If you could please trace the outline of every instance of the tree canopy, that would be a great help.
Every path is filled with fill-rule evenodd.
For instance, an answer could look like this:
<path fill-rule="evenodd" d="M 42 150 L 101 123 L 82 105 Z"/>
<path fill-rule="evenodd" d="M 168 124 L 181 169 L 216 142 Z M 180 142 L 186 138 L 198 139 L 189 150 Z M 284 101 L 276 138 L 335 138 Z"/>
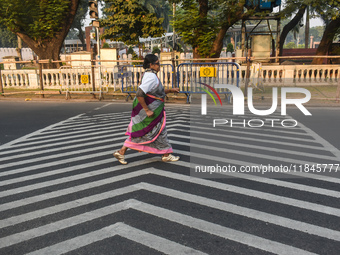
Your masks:
<path fill-rule="evenodd" d="M 0 3 L 0 10 L 1 14 L 0 18 L 0 22 L 6 26 L 10 30 L 17 35 L 37 54 L 40 59 L 47 59 L 58 60 L 61 47 L 75 16 L 79 1 L 80 0 L 61 0 L 57 1 L 53 0 L 2 0 Z"/>
<path fill-rule="evenodd" d="M 17 36 L 6 28 L 6 27 L 2 26 L 4 27 L 0 27 L 0 47 L 13 48 L 17 47 Z"/>
<path fill-rule="evenodd" d="M 194 57 L 219 57 L 223 44 L 222 42 L 226 35 L 226 31 L 237 22 L 255 14 L 259 17 L 264 16 L 266 12 L 256 13 L 256 8 L 248 8 L 247 11 L 244 11 L 245 0 L 173 0 L 169 2 L 174 2 L 178 3 L 180 7 L 173 22 L 177 32 L 182 36 L 182 40 L 193 47 Z M 283 27 L 280 40 L 281 46 L 281 50 L 286 37 L 291 30 L 298 25 L 306 11 L 308 5 L 311 13 L 311 17 L 323 17 L 328 23 L 333 24 L 332 32 L 326 37 L 331 37 L 330 42 L 334 37 L 334 25 L 340 17 L 340 12 L 339 8 L 340 0 L 321 1 L 307 0 L 287 0 L 282 4 L 280 12 L 276 15 L 291 20 Z"/>
<path fill-rule="evenodd" d="M 106 17 L 101 20 L 101 26 L 106 27 L 102 38 L 108 39 L 112 39 L 117 41 L 121 41 L 129 45 L 139 43 L 139 38 L 156 37 L 161 36 L 165 31 L 161 25 L 164 19 L 160 18 L 157 18 L 156 14 L 151 12 L 137 0 L 105 0 L 106 5 L 104 11 L 106 13 Z"/>
<path fill-rule="evenodd" d="M 194 58 L 207 57 L 219 57 L 223 46 L 223 40 L 226 35 L 227 30 L 238 21 L 249 14 L 243 12 L 243 7 L 245 3 L 245 0 L 198 0 L 200 1 L 191 0 L 170 1 L 179 3 L 181 7 L 176 13 L 173 23 L 176 30 L 182 36 L 182 40 L 193 47 Z"/>
<path fill-rule="evenodd" d="M 172 15 L 171 9 L 167 0 L 156 0 L 158 1 L 152 0 L 139 0 L 139 3 L 144 7 L 151 13 L 155 13 L 157 18 L 162 18 L 163 20 L 162 27 L 167 31 L 169 31 L 170 19 L 170 15 Z"/>

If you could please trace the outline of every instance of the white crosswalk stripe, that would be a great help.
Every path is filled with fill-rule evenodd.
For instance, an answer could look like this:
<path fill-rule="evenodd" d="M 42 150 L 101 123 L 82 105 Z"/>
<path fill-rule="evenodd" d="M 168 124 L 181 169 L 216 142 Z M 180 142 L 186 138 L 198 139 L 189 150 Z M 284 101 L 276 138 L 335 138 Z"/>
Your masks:
<path fill-rule="evenodd" d="M 76 238 L 36 251 L 28 254 L 31 255 L 43 255 L 48 254 L 52 255 L 63 254 L 70 251 L 77 249 L 97 241 L 102 240 L 115 235 L 119 235 L 126 238 L 131 240 L 153 248 L 163 253 L 168 254 L 207 254 L 202 252 L 192 249 L 171 241 L 165 239 L 134 228 L 127 225 L 123 223 L 117 223 L 115 224 L 104 228 Z"/>
<path fill-rule="evenodd" d="M 130 163 L 122 166 L 112 156 L 113 151 L 120 148 L 125 139 L 124 133 L 129 122 L 130 112 L 81 114 L 20 138 L 0 147 L 0 254 L 75 254 L 117 236 L 134 243 L 141 249 L 134 254 L 146 254 L 151 251 L 167 254 L 226 254 L 224 249 L 230 249 L 231 254 L 335 254 L 340 243 L 340 231 L 339 178 L 326 172 L 319 173 L 297 171 L 280 173 L 278 178 L 247 172 L 224 172 L 201 175 L 193 170 L 198 163 L 243 166 L 263 166 L 266 162 L 291 165 L 317 164 L 321 162 L 339 163 L 340 151 L 302 124 L 290 129 L 280 127 L 268 128 L 230 128 L 220 127 L 211 133 L 211 125 L 194 113 L 196 109 L 187 105 L 171 105 L 167 110 L 167 128 L 175 153 L 181 156 L 180 162 L 162 163 L 159 156 L 129 151 L 125 159 Z M 272 118 L 283 120 L 288 117 L 273 114 Z M 107 104 L 104 109 L 108 109 L 113 105 Z M 244 119 L 251 118 L 245 114 Z"/>

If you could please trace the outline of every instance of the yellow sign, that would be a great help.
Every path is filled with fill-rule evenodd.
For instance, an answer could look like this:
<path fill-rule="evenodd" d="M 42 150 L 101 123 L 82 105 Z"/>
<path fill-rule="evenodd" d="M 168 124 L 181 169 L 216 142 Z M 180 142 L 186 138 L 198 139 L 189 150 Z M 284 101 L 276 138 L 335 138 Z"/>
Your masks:
<path fill-rule="evenodd" d="M 89 75 L 81 75 L 81 83 L 85 84 L 89 83 Z"/>
<path fill-rule="evenodd" d="M 214 67 L 201 67 L 200 70 L 200 77 L 216 77 L 216 68 Z"/>

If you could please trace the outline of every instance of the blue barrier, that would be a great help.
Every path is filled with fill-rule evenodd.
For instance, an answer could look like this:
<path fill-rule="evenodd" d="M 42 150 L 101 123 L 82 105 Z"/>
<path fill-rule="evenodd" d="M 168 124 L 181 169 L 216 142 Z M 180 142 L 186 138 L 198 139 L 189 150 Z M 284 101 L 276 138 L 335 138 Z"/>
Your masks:
<path fill-rule="evenodd" d="M 177 81 L 174 80 L 174 69 L 172 65 L 168 64 L 162 64 L 158 76 L 165 89 L 176 87 L 180 87 L 180 93 L 184 93 L 187 97 L 187 103 L 190 102 L 190 98 L 192 94 L 205 93 L 203 89 L 207 88 L 204 84 L 212 87 L 216 84 L 230 84 L 239 87 L 240 67 L 237 63 L 231 62 L 212 62 L 210 63 L 182 63 L 177 68 Z M 121 89 L 123 93 L 127 93 L 126 101 L 128 101 L 129 97 L 132 98 L 131 94 L 136 92 L 141 81 L 144 70 L 141 65 L 124 65 L 122 66 L 118 66 L 118 71 L 115 75 L 115 79 L 119 79 L 121 82 Z M 215 89 L 220 94 L 224 94 L 228 102 L 230 102 L 231 93 L 226 89 Z"/>
<path fill-rule="evenodd" d="M 126 101 L 128 101 L 129 97 L 132 99 L 131 94 L 136 92 L 141 82 L 143 74 L 145 70 L 142 67 L 142 65 L 124 65 L 118 67 L 118 71 L 115 75 L 115 79 L 121 79 L 121 89 L 123 93 L 127 93 Z M 161 64 L 160 72 L 159 70 L 158 77 L 162 83 L 164 88 L 167 89 L 174 87 L 174 69 L 172 65 L 168 64 Z"/>
<path fill-rule="evenodd" d="M 208 89 L 205 84 L 214 88 L 214 84 L 225 84 L 234 85 L 239 87 L 239 77 L 240 67 L 237 63 L 231 62 L 211 62 L 209 63 L 184 63 L 180 64 L 177 68 L 177 84 L 180 89 L 180 93 L 184 93 L 187 97 L 187 103 L 191 102 L 190 101 L 191 94 L 200 94 L 205 93 L 204 89 Z M 224 94 L 228 103 L 230 103 L 231 95 L 230 91 L 226 89 L 215 89 L 220 94 Z"/>

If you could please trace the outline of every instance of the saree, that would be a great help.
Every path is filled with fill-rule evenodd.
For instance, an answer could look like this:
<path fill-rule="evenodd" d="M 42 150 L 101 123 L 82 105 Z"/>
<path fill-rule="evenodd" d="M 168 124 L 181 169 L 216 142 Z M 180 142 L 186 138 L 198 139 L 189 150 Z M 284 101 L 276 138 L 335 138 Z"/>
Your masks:
<path fill-rule="evenodd" d="M 144 98 L 146 104 L 150 110 L 154 112 L 153 116 L 149 117 L 148 116 L 136 97 L 134 98 L 131 116 L 131 120 L 126 132 L 127 138 L 124 144 L 128 148 L 136 150 L 156 154 L 164 154 L 173 152 L 172 148 L 167 137 L 166 122 L 166 113 L 164 107 L 164 103 L 165 93 L 164 88 L 158 78 L 152 77 L 156 83 L 154 82 L 148 87 L 152 89 L 147 92 Z M 157 74 L 151 73 L 145 73 L 149 77 Z M 143 85 L 143 81 L 147 81 L 143 75 L 141 87 Z"/>

